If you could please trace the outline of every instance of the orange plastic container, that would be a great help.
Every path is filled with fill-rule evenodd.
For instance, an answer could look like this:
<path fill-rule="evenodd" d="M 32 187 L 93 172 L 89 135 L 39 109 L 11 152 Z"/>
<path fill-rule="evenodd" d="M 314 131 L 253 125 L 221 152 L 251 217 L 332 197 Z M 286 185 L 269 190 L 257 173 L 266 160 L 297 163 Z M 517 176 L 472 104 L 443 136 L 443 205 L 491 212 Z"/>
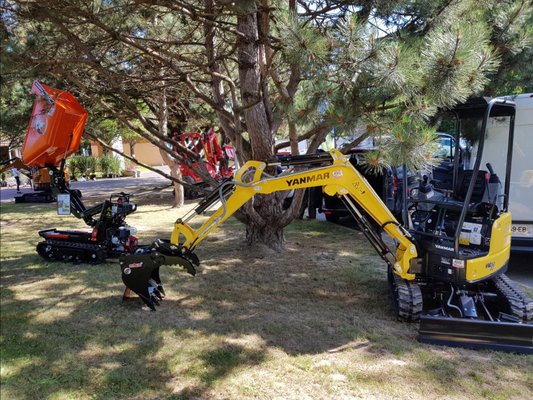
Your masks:
<path fill-rule="evenodd" d="M 22 157 L 26 165 L 43 167 L 52 165 L 57 166 L 62 160 L 78 150 L 88 114 L 71 93 L 52 88 L 34 81 L 31 92 L 37 95 L 34 103 L 33 110 L 22 151 Z"/>

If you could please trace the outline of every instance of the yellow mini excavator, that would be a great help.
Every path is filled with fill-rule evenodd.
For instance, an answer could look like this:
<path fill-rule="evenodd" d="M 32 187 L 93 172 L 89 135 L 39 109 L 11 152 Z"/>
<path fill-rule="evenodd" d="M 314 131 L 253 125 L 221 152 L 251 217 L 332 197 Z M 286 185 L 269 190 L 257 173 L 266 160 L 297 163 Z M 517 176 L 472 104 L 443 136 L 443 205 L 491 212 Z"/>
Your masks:
<path fill-rule="evenodd" d="M 514 106 L 512 102 L 494 99 L 483 100 L 456 109 L 456 115 L 479 115 L 483 122 L 477 142 L 477 155 L 471 169 L 463 162 L 463 167 L 451 170 L 453 188 L 441 191 L 428 189 L 426 181 L 409 201 L 412 223 L 405 227 L 399 224 L 370 185 L 339 151 L 333 150 L 328 154 L 287 157 L 270 162 L 248 161 L 236 174 L 234 179 L 225 181 L 188 214 L 176 221 L 170 240 L 157 240 L 150 246 L 142 247 L 135 253 L 122 256 L 120 260 L 123 281 L 127 292 L 134 291 L 153 311 L 164 295 L 159 273 L 159 266 L 178 264 L 194 275 L 200 261 L 193 251 L 209 234 L 255 195 L 321 186 L 326 194 L 342 198 L 372 245 L 388 266 L 388 275 L 398 319 L 404 321 L 420 321 L 419 340 L 430 343 L 528 353 L 533 353 L 533 302 L 504 275 L 510 258 L 511 218 L 508 208 L 510 161 L 507 167 L 503 186 L 489 164 L 488 171 L 480 169 L 485 131 L 490 117 L 510 117 L 508 159 L 512 153 Z M 194 230 L 189 223 L 194 216 L 211 208 L 216 209 L 200 228 Z M 281 164 L 289 167 L 281 175 L 268 176 L 264 169 Z M 382 240 L 382 232 L 395 239 L 396 248 L 392 249 Z M 310 169 L 301 170 L 306 164 Z"/>

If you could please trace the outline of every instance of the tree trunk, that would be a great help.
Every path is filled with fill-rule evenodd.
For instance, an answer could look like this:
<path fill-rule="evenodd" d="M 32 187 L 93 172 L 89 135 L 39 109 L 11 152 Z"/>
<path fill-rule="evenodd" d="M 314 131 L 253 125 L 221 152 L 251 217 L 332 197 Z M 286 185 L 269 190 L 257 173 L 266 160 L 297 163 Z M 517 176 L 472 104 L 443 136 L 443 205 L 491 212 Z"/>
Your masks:
<path fill-rule="evenodd" d="M 169 166 L 171 175 L 172 177 L 177 179 L 182 180 L 182 176 L 180 168 L 179 163 L 174 159 L 166 152 L 160 149 L 160 153 L 165 163 Z M 183 185 L 179 184 L 180 183 L 173 181 L 174 191 L 174 207 L 180 207 L 184 205 L 184 189 Z"/>
<path fill-rule="evenodd" d="M 291 152 L 292 156 L 299 155 L 299 145 L 297 132 L 295 123 L 293 122 L 289 122 L 289 138 L 290 144 Z"/>
<path fill-rule="evenodd" d="M 260 65 L 259 26 L 257 5 L 254 0 L 244 0 L 239 2 L 239 14 L 237 20 L 237 29 L 241 35 L 237 40 L 239 67 L 240 89 L 243 111 L 252 149 L 251 157 L 255 160 L 266 160 L 272 157 L 274 153 L 274 134 L 269 116 L 271 112 L 270 107 L 262 80 Z M 272 195 L 257 196 L 248 203 L 245 208 L 246 217 L 246 239 L 249 244 L 261 243 L 276 250 L 282 249 L 284 240 L 283 227 L 278 223 L 283 212 L 279 195 L 271 194 Z"/>
<path fill-rule="evenodd" d="M 249 245 L 263 244 L 277 251 L 282 251 L 284 248 L 284 238 L 283 229 L 266 225 L 267 226 L 259 227 L 249 223 L 246 227 L 246 240 Z"/>
<path fill-rule="evenodd" d="M 259 62 L 258 25 L 256 3 L 252 0 L 244 0 L 240 2 L 241 11 L 237 19 L 237 29 L 241 34 L 237 41 L 239 65 L 240 90 L 247 128 L 252 146 L 252 158 L 256 160 L 265 160 L 273 156 L 274 135 L 272 131 L 268 117 L 269 111 L 265 105 L 262 91 L 260 66 Z"/>
<path fill-rule="evenodd" d="M 160 95 L 159 122 L 159 133 L 163 136 L 168 137 L 168 109 L 166 91 L 163 87 Z M 160 149 L 160 153 L 164 161 L 170 168 L 171 176 L 180 180 L 182 177 L 178 162 L 162 149 Z M 174 206 L 179 207 L 183 206 L 184 202 L 184 186 L 174 181 Z M 162 69 L 160 73 L 163 73 Z"/>
<path fill-rule="evenodd" d="M 246 222 L 246 240 L 249 245 L 263 244 L 277 251 L 283 250 L 284 244 L 284 240 L 283 227 L 279 225 L 279 216 L 283 213 L 281 203 L 273 193 L 272 195 L 256 195 L 245 207 L 249 217 Z"/>

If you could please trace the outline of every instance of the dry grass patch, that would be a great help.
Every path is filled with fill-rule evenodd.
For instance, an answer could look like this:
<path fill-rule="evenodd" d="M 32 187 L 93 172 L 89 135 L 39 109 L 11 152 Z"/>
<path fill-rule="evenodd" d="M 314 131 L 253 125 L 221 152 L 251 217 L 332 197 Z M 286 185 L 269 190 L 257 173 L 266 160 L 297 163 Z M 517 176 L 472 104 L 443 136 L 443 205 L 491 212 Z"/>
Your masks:
<path fill-rule="evenodd" d="M 232 219 L 199 247 L 197 253 L 202 261 L 203 273 L 193 278 L 177 267 L 161 268 L 168 297 L 155 313 L 142 308 L 139 302 L 121 303 L 122 285 L 118 265 L 111 263 L 93 266 L 46 263 L 35 253 L 38 230 L 56 226 L 83 227 L 75 218 L 58 218 L 50 205 L 2 205 L 1 327 L 1 396 L 10 399 L 335 399 L 369 398 L 384 399 L 517 399 L 533 397 L 533 358 L 485 351 L 480 352 L 423 345 L 416 342 L 416 326 L 395 322 L 389 301 L 384 265 L 359 232 L 319 221 L 297 221 L 286 230 L 287 248 L 280 255 L 265 247 L 250 248 L 242 244 L 242 225 Z M 174 220 L 185 212 L 160 205 L 144 205 L 127 219 L 130 224 L 139 228 L 141 243 L 147 243 L 156 237 L 168 237 Z"/>

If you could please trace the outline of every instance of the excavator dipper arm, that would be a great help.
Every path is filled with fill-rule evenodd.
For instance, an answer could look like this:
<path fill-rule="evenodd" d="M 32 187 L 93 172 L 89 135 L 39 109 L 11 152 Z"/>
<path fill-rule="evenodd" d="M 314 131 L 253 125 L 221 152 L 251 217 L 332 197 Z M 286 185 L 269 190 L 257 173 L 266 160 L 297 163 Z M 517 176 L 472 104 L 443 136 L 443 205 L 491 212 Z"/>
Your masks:
<path fill-rule="evenodd" d="M 179 264 L 185 267 L 192 274 L 199 262 L 193 251 L 201 241 L 257 194 L 268 194 L 276 192 L 322 186 L 325 194 L 342 196 L 355 207 L 355 213 L 359 212 L 353 203 L 354 202 L 391 237 L 397 241 L 396 255 L 392 254 L 385 245 L 381 245 L 379 235 L 374 235 L 368 238 L 399 277 L 406 280 L 413 280 L 416 276 L 409 272 L 411 265 L 420 261 L 416 247 L 410 234 L 403 229 L 370 185 L 346 159 L 345 155 L 333 149 L 330 153 L 329 165 L 317 167 L 301 171 L 288 170 L 277 176 L 269 176 L 264 173 L 265 169 L 274 164 L 256 161 L 248 161 L 237 173 L 234 180 L 224 182 L 194 210 L 183 218 L 178 219 L 175 223 L 170 242 L 156 240 L 152 248 L 143 254 L 127 255 L 121 258 L 122 278 L 127 287 L 139 294 L 145 303 L 155 310 L 154 304 L 150 300 L 150 292 L 160 291 L 159 266 L 165 264 Z M 220 200 L 221 204 L 197 230 L 187 223 L 195 216 L 202 213 Z M 298 161 L 294 159 L 294 164 L 299 165 Z"/>

